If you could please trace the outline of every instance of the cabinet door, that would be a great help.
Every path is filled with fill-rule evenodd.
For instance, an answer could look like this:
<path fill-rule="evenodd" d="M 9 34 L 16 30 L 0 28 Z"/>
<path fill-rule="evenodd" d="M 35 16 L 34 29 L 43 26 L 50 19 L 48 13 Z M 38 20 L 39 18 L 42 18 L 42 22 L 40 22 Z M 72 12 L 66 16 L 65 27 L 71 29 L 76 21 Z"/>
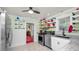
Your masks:
<path fill-rule="evenodd" d="M 51 35 L 45 35 L 45 45 L 51 48 Z"/>
<path fill-rule="evenodd" d="M 57 38 L 53 38 L 51 44 L 52 42 L 52 49 L 54 50 L 58 50 L 60 47 L 60 41 L 57 40 Z"/>
<path fill-rule="evenodd" d="M 61 46 L 62 43 L 56 39 L 54 39 L 54 47 L 53 45 L 54 49 L 54 50 L 58 50 L 62 47 Z"/>
<path fill-rule="evenodd" d="M 60 49 L 62 48 L 70 42 L 70 40 L 63 38 L 59 38 L 59 41 L 57 38 L 57 42 Z M 59 42 L 59 43 L 58 44 L 58 42 Z"/>
<path fill-rule="evenodd" d="M 52 49 L 54 50 L 58 50 L 62 48 L 71 41 L 63 38 L 57 38 L 53 37 L 52 40 Z"/>

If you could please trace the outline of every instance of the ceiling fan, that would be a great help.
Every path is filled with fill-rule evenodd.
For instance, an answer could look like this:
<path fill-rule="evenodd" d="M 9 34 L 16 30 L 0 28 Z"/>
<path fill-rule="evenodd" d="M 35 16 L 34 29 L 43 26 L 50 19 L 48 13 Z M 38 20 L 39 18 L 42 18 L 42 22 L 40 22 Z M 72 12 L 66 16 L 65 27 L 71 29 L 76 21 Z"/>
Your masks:
<path fill-rule="evenodd" d="M 36 13 L 36 14 L 40 14 L 40 12 L 36 10 L 33 10 L 33 7 L 29 7 L 29 9 L 28 10 L 24 10 L 21 12 L 27 12 L 31 14 Z"/>

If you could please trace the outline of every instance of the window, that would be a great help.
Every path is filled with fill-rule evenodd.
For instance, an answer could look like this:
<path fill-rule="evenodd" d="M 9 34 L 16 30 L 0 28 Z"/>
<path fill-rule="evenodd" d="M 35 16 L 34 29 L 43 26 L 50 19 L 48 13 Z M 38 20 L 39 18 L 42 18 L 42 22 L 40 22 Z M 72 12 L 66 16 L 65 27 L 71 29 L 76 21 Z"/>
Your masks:
<path fill-rule="evenodd" d="M 64 27 L 65 31 L 67 31 L 69 26 L 70 18 L 71 17 L 64 17 L 66 18 L 59 19 L 59 30 L 63 30 Z"/>

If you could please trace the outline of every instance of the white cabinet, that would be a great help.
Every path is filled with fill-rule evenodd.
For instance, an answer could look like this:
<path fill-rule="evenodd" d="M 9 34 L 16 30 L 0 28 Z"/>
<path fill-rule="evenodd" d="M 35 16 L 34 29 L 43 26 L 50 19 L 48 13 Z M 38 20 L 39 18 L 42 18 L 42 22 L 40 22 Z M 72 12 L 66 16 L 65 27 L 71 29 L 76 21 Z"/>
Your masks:
<path fill-rule="evenodd" d="M 51 48 L 51 35 L 50 34 L 46 34 L 45 37 L 45 45 L 50 48 Z"/>
<path fill-rule="evenodd" d="M 53 50 L 59 50 L 60 49 L 70 42 L 70 40 L 63 38 L 57 37 L 53 37 L 52 35 L 51 40 L 51 46 Z"/>

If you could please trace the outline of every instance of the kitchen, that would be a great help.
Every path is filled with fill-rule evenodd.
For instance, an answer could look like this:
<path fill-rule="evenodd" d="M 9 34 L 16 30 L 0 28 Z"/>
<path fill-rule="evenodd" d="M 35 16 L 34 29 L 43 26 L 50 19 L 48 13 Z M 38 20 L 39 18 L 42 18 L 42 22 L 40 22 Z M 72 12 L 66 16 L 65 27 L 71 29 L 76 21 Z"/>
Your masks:
<path fill-rule="evenodd" d="M 43 47 L 51 51 L 76 51 L 74 50 L 78 51 L 79 49 L 79 40 L 77 39 L 79 39 L 78 35 L 79 37 L 79 8 L 75 7 L 27 7 L 28 8 L 24 7 L 2 7 L 1 9 L 8 11 L 4 13 L 7 13 L 9 18 L 11 21 L 12 37 L 11 43 L 12 42 L 11 46 L 8 46 L 9 49 L 8 48 L 8 52 L 10 49 L 11 51 L 15 50 L 19 50 L 15 48 L 17 47 L 24 46 L 26 51 L 27 51 L 28 48 L 33 50 L 34 52 L 37 49 L 38 52 L 40 48 L 41 52 L 43 49 L 40 47 Z M 31 37 L 33 36 L 33 38 L 29 38 L 34 40 L 32 41 L 28 44 L 26 42 L 27 38 L 26 40 L 26 32 L 28 29 L 27 30 L 27 25 L 25 25 L 29 23 L 30 24 L 34 24 L 33 28 L 31 28 L 33 31 L 33 33 Z M 29 48 L 29 47 L 31 43 L 31 48 Z M 36 12 L 37 10 L 41 12 Z M 33 45 L 32 47 L 33 43 L 35 43 L 34 46 Z M 28 27 L 30 26 L 31 27 L 29 24 Z M 28 11 L 31 10 L 30 12 Z M 32 33 L 31 30 L 30 32 Z M 49 10 L 47 9 L 49 8 Z M 37 48 L 38 46 L 38 50 Z M 27 11 L 29 12 L 26 12 Z"/>
<path fill-rule="evenodd" d="M 41 22 L 41 27 L 43 28 L 39 28 L 43 31 L 40 31 L 44 33 L 41 35 L 43 35 L 42 39 L 43 38 L 42 42 L 44 43 L 42 44 L 53 50 L 57 51 L 61 50 L 59 51 L 63 50 L 67 50 L 70 51 L 77 50 L 78 51 L 79 50 L 78 47 L 79 43 L 78 45 L 79 40 L 77 39 L 79 39 L 78 34 L 79 36 L 79 24 L 78 15 L 79 11 L 78 10 L 79 8 L 76 8 L 75 12 L 73 9 L 70 13 L 70 10 L 63 12 L 58 15 L 58 14 L 53 17 L 51 17 L 47 19 L 42 19 Z"/>

